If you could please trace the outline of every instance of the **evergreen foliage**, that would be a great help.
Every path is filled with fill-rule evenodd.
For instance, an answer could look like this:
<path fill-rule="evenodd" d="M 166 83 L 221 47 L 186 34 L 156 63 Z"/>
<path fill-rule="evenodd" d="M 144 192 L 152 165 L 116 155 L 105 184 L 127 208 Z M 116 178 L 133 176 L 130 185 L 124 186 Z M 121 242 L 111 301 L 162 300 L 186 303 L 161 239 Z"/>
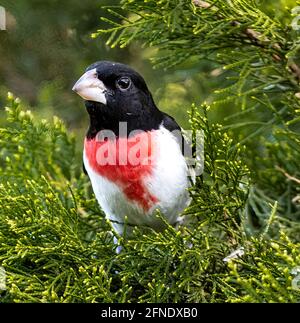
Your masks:
<path fill-rule="evenodd" d="M 120 15 L 120 8 L 108 9 L 115 18 L 108 20 L 113 28 L 99 31 L 93 36 L 109 34 L 108 44 L 125 46 L 136 40 L 159 49 L 154 59 L 158 67 L 168 67 L 188 61 L 192 63 L 200 59 L 208 59 L 225 69 L 228 77 L 227 82 L 215 95 L 215 100 L 211 104 L 193 105 L 190 110 L 190 123 L 193 130 L 203 130 L 205 138 L 205 159 L 204 172 L 191 190 L 192 203 L 186 211 L 187 224 L 176 229 L 170 226 L 163 232 L 144 232 L 137 228 L 130 240 L 118 239 L 124 250 L 116 255 L 112 232 L 91 192 L 88 180 L 81 172 L 81 161 L 75 154 L 75 137 L 67 133 L 62 122 L 55 117 L 52 122 L 38 119 L 22 107 L 19 100 L 9 95 L 5 126 L 0 131 L 0 266 L 4 267 L 7 275 L 7 290 L 0 292 L 1 302 L 300 302 L 300 221 L 300 198 L 299 71 L 299 34 L 291 28 L 291 11 L 278 12 L 274 18 L 268 8 L 263 12 L 256 2 L 240 0 L 206 2 L 202 1 L 164 0 L 159 1 L 123 0 L 122 7 L 129 15 Z M 228 116 L 229 124 L 213 124 L 210 119 L 210 110 L 227 107 L 229 102 L 240 110 L 233 115 Z"/>
<path fill-rule="evenodd" d="M 256 238 L 246 234 L 243 208 L 247 195 L 241 184 L 246 185 L 249 171 L 243 160 L 244 150 L 233 146 L 233 142 L 219 125 L 211 125 L 206 117 L 207 107 L 203 106 L 204 116 L 200 115 L 194 106 L 191 120 L 193 127 L 204 129 L 206 144 L 205 174 L 193 189 L 193 203 L 186 213 L 190 220 L 188 225 L 177 230 L 170 226 L 162 233 L 136 231 L 133 237 L 128 241 L 119 240 L 123 247 L 121 254 L 116 254 L 111 232 L 87 186 L 87 180 L 74 171 L 81 166 L 75 161 L 74 138 L 68 136 L 62 123 L 56 119 L 51 123 L 34 119 L 30 113 L 22 110 L 18 101 L 10 97 L 6 128 L 1 129 L 1 136 L 0 237 L 0 261 L 7 274 L 7 290 L 1 293 L 2 301 L 27 302 L 175 302 L 179 301 L 200 302 L 231 301 L 299 301 L 300 292 L 292 289 L 293 271 L 300 262 L 299 243 L 290 241 L 287 235 L 291 228 L 283 222 L 280 226 L 281 236 L 275 240 L 266 238 L 274 225 L 280 225 L 276 205 L 270 206 L 271 211 L 264 229 Z M 233 251 L 244 247 L 245 256 L 227 262 L 222 260 Z"/>

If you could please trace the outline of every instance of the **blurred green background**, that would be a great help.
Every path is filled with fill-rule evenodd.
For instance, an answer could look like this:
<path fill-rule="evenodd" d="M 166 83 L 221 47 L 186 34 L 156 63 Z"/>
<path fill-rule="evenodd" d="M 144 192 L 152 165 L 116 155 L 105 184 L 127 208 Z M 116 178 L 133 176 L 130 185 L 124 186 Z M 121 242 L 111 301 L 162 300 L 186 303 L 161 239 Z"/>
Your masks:
<path fill-rule="evenodd" d="M 11 91 L 22 99 L 30 109 L 44 118 L 48 118 L 54 115 L 60 116 L 71 130 L 83 132 L 87 125 L 87 117 L 82 100 L 71 91 L 72 86 L 88 65 L 98 60 L 109 59 L 129 64 L 139 71 L 144 77 L 155 98 L 157 105 L 163 110 L 175 116 L 181 126 L 187 127 L 187 110 L 193 102 L 201 102 L 207 98 L 220 81 L 221 70 L 215 68 L 206 62 L 195 62 L 166 71 L 153 69 L 149 59 L 153 53 L 153 49 L 143 49 L 137 43 L 125 49 L 111 49 L 105 45 L 105 39 L 93 39 L 89 36 L 98 29 L 108 27 L 105 23 L 101 22 L 99 17 L 108 14 L 102 7 L 106 5 L 119 4 L 117 0 L 57 1 L 53 0 L 49 1 L 24 0 L 15 2 L 9 1 L 0 1 L 0 5 L 6 9 L 7 17 L 7 31 L 0 31 L 0 107 L 5 105 L 7 91 Z M 199 76 L 199 67 L 203 71 Z"/>
<path fill-rule="evenodd" d="M 161 109 L 174 116 L 182 127 L 188 128 L 187 111 L 193 102 L 198 104 L 204 101 L 211 102 L 217 100 L 213 90 L 225 87 L 231 72 L 224 73 L 223 69 L 207 61 L 196 61 L 192 59 L 183 65 L 164 71 L 160 69 L 154 70 L 149 58 L 153 56 L 153 49 L 143 48 L 138 44 L 134 44 L 125 49 L 116 48 L 112 49 L 105 45 L 105 39 L 92 39 L 90 35 L 100 28 L 108 28 L 107 24 L 100 20 L 100 16 L 109 15 L 102 6 L 119 4 L 120 0 L 78 0 L 68 1 L 47 0 L 43 1 L 33 0 L 12 1 L 8 0 L 0 0 L 0 5 L 6 9 L 7 17 L 7 31 L 0 31 L 0 107 L 5 105 L 7 91 L 11 91 L 23 100 L 28 107 L 41 117 L 47 119 L 56 114 L 65 121 L 69 129 L 75 132 L 80 137 L 79 144 L 88 124 L 88 120 L 82 100 L 71 91 L 72 86 L 88 65 L 98 60 L 109 59 L 129 64 L 139 71 L 144 77 L 154 96 L 155 101 Z M 226 122 L 226 117 L 239 110 L 232 101 L 221 105 L 222 109 L 215 107 L 211 115 L 212 120 Z M 277 15 L 284 6 L 293 3 L 289 0 L 275 1 L 265 0 L 262 4 L 265 10 L 277 11 Z"/>

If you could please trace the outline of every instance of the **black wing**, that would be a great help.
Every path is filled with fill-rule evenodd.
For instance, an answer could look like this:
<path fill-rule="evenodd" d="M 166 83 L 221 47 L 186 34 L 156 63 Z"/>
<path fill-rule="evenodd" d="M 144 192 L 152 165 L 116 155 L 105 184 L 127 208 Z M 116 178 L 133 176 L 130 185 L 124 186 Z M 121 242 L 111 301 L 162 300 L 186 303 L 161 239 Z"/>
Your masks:
<path fill-rule="evenodd" d="M 164 118 L 163 119 L 163 123 L 164 127 L 170 131 L 178 130 L 181 131 L 181 129 L 179 125 L 177 123 L 174 118 L 165 113 L 163 113 Z"/>
<path fill-rule="evenodd" d="M 172 132 L 175 131 L 175 136 L 180 146 L 182 154 L 184 155 L 184 148 L 189 146 L 192 147 L 192 155 L 195 156 L 195 151 L 194 147 L 191 142 L 187 142 L 182 134 L 181 128 L 177 123 L 174 118 L 165 113 L 162 114 L 164 115 L 163 122 L 163 126 L 168 130 Z M 190 171 L 190 175 L 189 176 L 191 184 L 191 185 L 195 184 L 195 174 L 193 170 L 194 166 L 188 166 Z M 200 177 L 202 178 L 202 174 Z"/>
<path fill-rule="evenodd" d="M 83 171 L 87 176 L 87 172 L 83 161 L 82 166 Z"/>

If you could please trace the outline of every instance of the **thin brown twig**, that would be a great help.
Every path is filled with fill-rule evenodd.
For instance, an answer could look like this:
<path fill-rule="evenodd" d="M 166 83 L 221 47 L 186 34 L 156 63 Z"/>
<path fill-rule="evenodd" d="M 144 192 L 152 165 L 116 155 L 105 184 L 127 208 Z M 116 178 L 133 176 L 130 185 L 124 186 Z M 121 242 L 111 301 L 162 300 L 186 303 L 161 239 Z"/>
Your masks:
<path fill-rule="evenodd" d="M 300 180 L 297 178 L 289 174 L 283 169 L 277 165 L 275 168 L 283 173 L 288 179 L 297 183 L 300 185 Z"/>

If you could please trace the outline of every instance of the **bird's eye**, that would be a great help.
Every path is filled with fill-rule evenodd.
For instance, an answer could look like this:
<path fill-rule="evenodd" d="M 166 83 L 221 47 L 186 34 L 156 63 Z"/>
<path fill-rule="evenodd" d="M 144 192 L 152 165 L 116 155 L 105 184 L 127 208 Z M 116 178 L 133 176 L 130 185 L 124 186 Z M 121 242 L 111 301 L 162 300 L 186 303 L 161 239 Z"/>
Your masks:
<path fill-rule="evenodd" d="M 116 83 L 117 87 L 121 90 L 123 91 L 129 89 L 129 88 L 131 85 L 131 79 L 127 77 L 122 77 L 120 78 L 116 81 Z"/>

